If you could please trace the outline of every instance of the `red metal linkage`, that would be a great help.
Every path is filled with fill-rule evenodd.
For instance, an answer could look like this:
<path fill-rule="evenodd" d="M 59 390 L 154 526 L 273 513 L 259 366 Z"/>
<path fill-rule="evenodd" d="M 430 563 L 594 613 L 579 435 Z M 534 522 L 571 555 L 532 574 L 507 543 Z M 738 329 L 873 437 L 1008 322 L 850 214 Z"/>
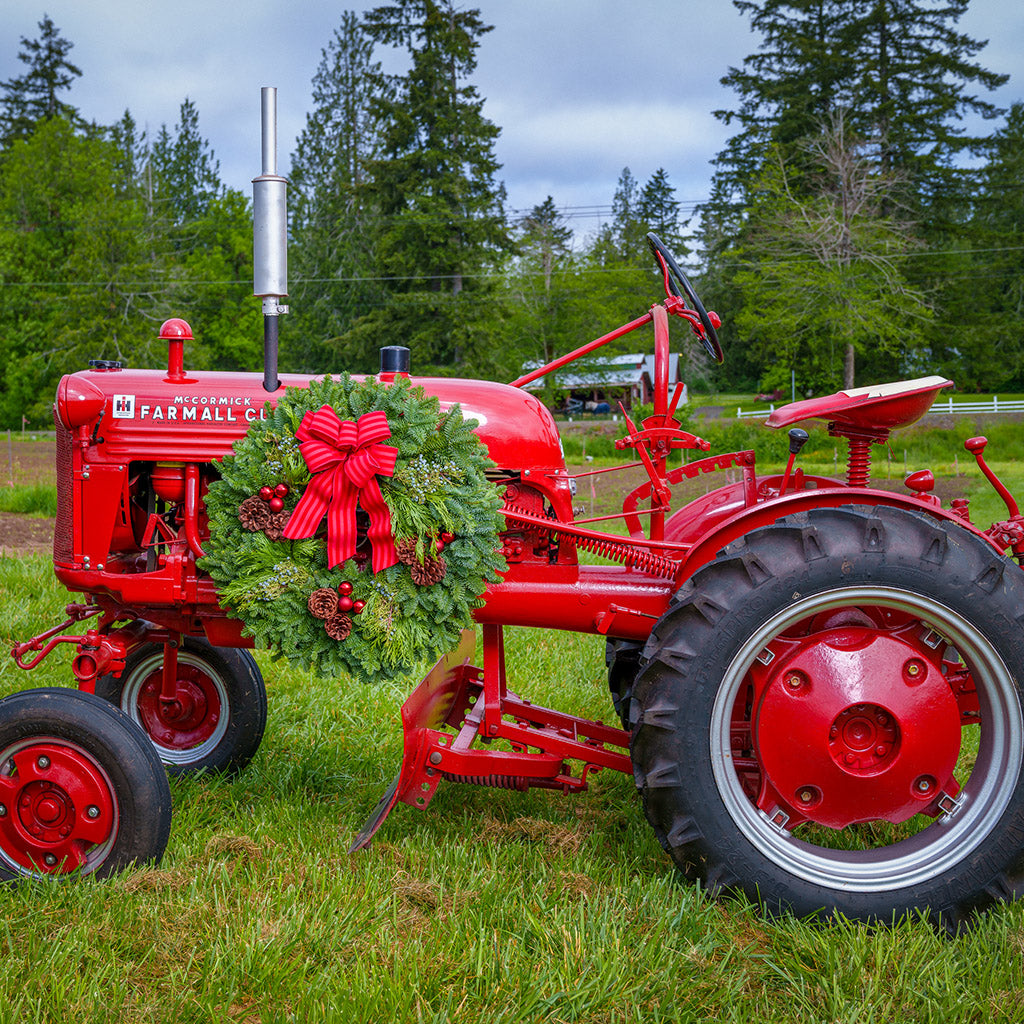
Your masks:
<path fill-rule="evenodd" d="M 484 625 L 484 672 L 470 664 L 475 643 L 473 631 L 465 631 L 459 649 L 439 661 L 403 705 L 404 754 L 400 772 L 353 843 L 352 850 L 366 847 L 397 801 L 421 808 L 427 807 L 442 779 L 520 790 L 536 787 L 558 789 L 566 793 L 586 790 L 589 773 L 605 768 L 631 774 L 632 766 L 628 751 L 629 735 L 623 730 L 532 704 L 506 689 L 502 626 Z M 487 742 L 504 741 L 510 749 L 473 746 L 480 738 Z M 581 762 L 575 773 L 570 762 Z"/>

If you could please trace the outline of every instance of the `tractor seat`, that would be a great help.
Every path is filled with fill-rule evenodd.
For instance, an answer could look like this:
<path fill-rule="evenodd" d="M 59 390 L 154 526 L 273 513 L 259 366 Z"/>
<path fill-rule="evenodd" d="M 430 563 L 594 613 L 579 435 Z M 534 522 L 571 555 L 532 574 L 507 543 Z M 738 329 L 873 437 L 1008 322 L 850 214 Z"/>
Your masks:
<path fill-rule="evenodd" d="M 830 431 L 837 434 L 852 433 L 883 433 L 912 424 L 922 417 L 932 405 L 939 391 L 951 386 L 954 382 L 939 376 L 930 376 L 912 380 L 895 382 L 851 389 L 827 396 L 790 403 L 774 410 L 765 423 L 772 428 L 780 428 L 809 419 L 821 419 L 829 422 Z"/>

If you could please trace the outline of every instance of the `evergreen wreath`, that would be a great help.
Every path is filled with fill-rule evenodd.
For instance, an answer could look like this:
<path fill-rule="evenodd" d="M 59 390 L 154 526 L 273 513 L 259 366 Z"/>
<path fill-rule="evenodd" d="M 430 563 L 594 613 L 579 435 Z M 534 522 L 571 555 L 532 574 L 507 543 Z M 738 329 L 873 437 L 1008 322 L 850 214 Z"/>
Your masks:
<path fill-rule="evenodd" d="M 321 674 L 347 672 L 364 681 L 410 673 L 416 666 L 455 647 L 487 585 L 505 567 L 497 534 L 503 526 L 500 495 L 484 474 L 492 464 L 457 404 L 442 414 L 438 400 L 401 377 L 387 386 L 372 378 L 359 381 L 347 376 L 311 381 L 308 389 L 289 388 L 265 420 L 255 422 L 223 462 L 220 479 L 212 483 L 205 498 L 210 534 L 200 565 L 218 586 L 222 604 L 245 622 L 245 632 L 257 645 Z M 340 564 L 329 564 L 339 553 L 327 535 L 338 526 L 330 512 L 309 538 L 289 539 L 287 522 L 307 490 L 314 492 L 303 507 L 316 506 L 316 483 L 299 445 L 313 414 L 355 423 L 371 412 L 376 425 L 386 416 L 388 456 L 394 451 L 394 475 L 373 475 L 387 511 L 364 509 L 372 503 L 361 490 L 354 514 L 354 551 L 347 547 Z M 390 520 L 389 536 L 382 535 L 381 518 Z"/>

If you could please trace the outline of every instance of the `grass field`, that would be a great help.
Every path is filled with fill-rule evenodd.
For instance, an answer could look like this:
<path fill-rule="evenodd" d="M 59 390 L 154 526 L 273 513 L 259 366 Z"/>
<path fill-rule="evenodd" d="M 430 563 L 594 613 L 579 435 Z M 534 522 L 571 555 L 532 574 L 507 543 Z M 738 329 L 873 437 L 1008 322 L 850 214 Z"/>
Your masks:
<path fill-rule="evenodd" d="M 573 798 L 545 792 L 523 794 L 444 783 L 426 812 L 399 805 L 367 851 L 349 856 L 347 846 L 398 767 L 402 742 L 397 712 L 410 684 L 387 680 L 371 687 L 286 670 L 259 654 L 271 700 L 267 735 L 254 763 L 236 779 L 207 778 L 173 782 L 174 824 L 163 864 L 101 882 L 42 882 L 0 890 L 0 1022 L 239 1022 L 334 1021 L 583 1022 L 802 1021 L 813 1022 L 1020 1021 L 1024 1002 L 1024 903 L 1001 907 L 983 918 L 971 933 L 948 940 L 917 919 L 875 929 L 840 921 L 824 926 L 789 919 L 767 920 L 754 908 L 736 900 L 715 901 L 678 878 L 645 822 L 631 778 L 606 772 L 595 776 L 590 792 Z M 507 643 L 511 684 L 539 703 L 611 720 L 600 638 L 511 629 Z M 68 595 L 54 583 L 48 557 L 0 558 L 5 646 L 59 622 Z M 0 660 L 0 694 L 38 685 L 69 685 L 69 645 L 29 675 Z M 964 479 L 979 519 L 1003 514 L 973 469 Z M 1024 477 L 1005 447 L 997 467 L 1020 495 Z M 932 459 L 925 445 L 913 458 Z"/>

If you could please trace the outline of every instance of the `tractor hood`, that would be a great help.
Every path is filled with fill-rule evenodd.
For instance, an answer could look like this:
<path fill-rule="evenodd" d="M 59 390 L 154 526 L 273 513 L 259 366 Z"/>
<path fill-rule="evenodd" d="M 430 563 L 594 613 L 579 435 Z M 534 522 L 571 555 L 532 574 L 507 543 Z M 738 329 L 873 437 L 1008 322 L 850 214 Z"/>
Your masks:
<path fill-rule="evenodd" d="M 249 373 L 195 372 L 173 378 L 164 370 L 128 370 L 112 367 L 83 371 L 63 377 L 58 386 L 55 411 L 61 425 L 87 432 L 95 441 L 103 443 L 103 460 L 136 460 L 215 461 L 225 456 L 254 420 L 264 418 L 267 405 L 273 406 L 287 387 L 308 388 L 310 376 L 280 375 L 282 387 L 268 397 L 261 375 Z M 550 413 L 534 396 L 505 384 L 457 378 L 411 377 L 411 381 L 439 399 L 442 410 L 458 404 L 466 418 L 478 421 L 475 430 L 498 467 L 508 470 L 530 469 L 534 473 L 564 468 L 558 431 Z"/>

